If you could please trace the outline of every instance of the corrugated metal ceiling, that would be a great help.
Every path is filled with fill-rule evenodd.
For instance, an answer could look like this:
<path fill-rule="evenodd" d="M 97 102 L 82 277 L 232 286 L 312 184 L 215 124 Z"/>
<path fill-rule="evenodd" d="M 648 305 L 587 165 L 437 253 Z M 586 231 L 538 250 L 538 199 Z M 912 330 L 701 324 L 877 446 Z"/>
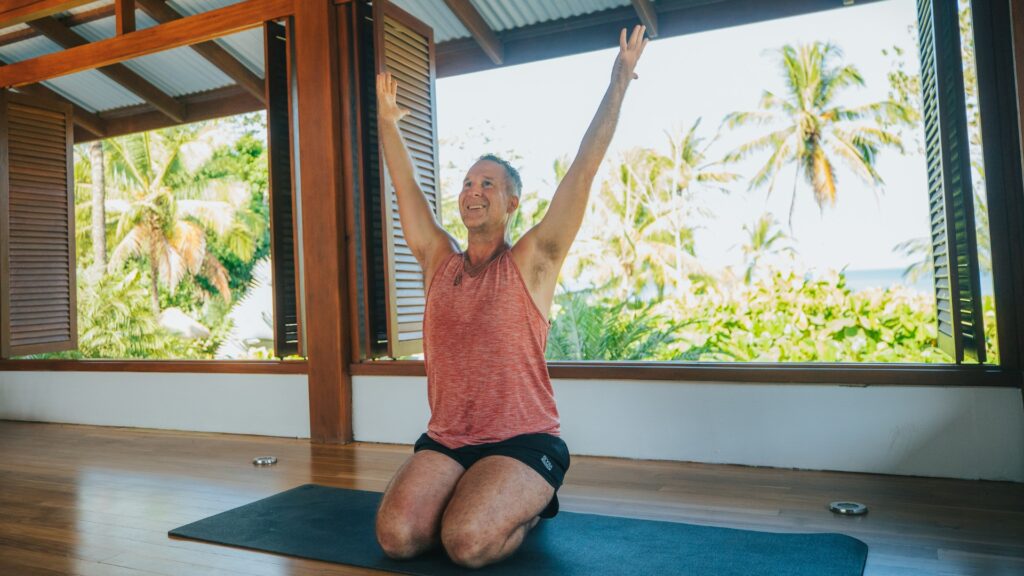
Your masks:
<path fill-rule="evenodd" d="M 575 17 L 609 9 L 630 5 L 631 0 L 469 0 L 492 29 L 499 32 L 554 20 Z M 431 26 L 434 30 L 435 43 L 470 37 L 470 33 L 446 5 L 444 0 L 392 0 L 394 4 Z"/>
<path fill-rule="evenodd" d="M 183 47 L 127 61 L 125 65 L 171 96 L 178 97 L 232 85 L 232 80 L 190 48 Z M 470 0 L 491 28 L 498 32 L 550 21 L 581 16 L 586 14 L 629 5 L 631 0 Z M 43 82 L 49 87 L 90 112 L 102 112 L 144 103 L 140 98 L 99 72 L 87 71 Z M 469 37 L 468 31 L 442 0 L 393 0 L 396 5 L 433 27 L 436 44 Z M 263 77 L 263 46 L 262 29 L 252 29 L 215 40 L 257 76 Z M 46 38 L 33 37 L 0 47 L 0 60 L 15 62 L 58 51 L 61 47 Z M 235 4 L 241 0 L 168 0 L 168 5 L 185 17 Z M 93 42 L 114 36 L 115 18 L 109 17 L 72 27 L 75 32 Z M 140 30 L 157 24 L 143 10 L 136 10 L 136 20 Z M 101 0 L 77 7 L 68 12 L 80 13 L 111 4 L 111 0 Z M 20 25 L 0 30 L 3 34 L 26 26 Z"/>

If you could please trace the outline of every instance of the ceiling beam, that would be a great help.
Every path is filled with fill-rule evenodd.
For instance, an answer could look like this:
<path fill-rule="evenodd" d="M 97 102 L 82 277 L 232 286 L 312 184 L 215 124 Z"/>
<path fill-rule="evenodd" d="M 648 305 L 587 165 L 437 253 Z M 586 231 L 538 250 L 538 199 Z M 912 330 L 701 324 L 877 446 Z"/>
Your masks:
<path fill-rule="evenodd" d="M 502 65 L 504 60 L 504 48 L 501 41 L 490 27 L 476 8 L 469 0 L 445 0 L 446 5 L 469 31 L 476 42 L 495 65 Z"/>
<path fill-rule="evenodd" d="M 5 0 L 0 8 L 0 28 L 28 22 L 37 19 L 46 17 L 87 3 L 93 0 Z"/>
<path fill-rule="evenodd" d="M 17 91 L 30 96 L 37 97 L 50 98 L 70 105 L 73 110 L 73 120 L 75 124 L 87 130 L 97 137 L 104 137 L 106 132 L 103 122 L 97 115 L 84 109 L 53 90 L 41 84 L 31 84 L 17 88 Z M 0 67 L 8 64 L 0 59 Z"/>
<path fill-rule="evenodd" d="M 107 5 L 77 13 L 69 14 L 65 16 L 57 18 L 59 22 L 70 28 L 79 25 L 114 16 L 114 5 Z M 0 46 L 8 45 L 17 42 L 31 38 L 37 37 L 42 35 L 30 26 L 0 35 Z"/>
<path fill-rule="evenodd" d="M 650 0 L 631 0 L 634 8 L 641 22 L 646 28 L 646 35 L 651 38 L 658 37 L 658 17 L 654 7 Z"/>
<path fill-rule="evenodd" d="M 136 31 L 135 10 L 135 0 L 115 0 L 116 28 L 116 35 L 119 36 Z"/>
<path fill-rule="evenodd" d="M 22 61 L 0 68 L 0 88 L 32 83 L 99 67 L 106 66 L 157 52 L 198 43 L 261 25 L 268 20 L 275 20 L 292 14 L 294 10 L 294 0 L 246 0 L 226 7 L 198 14 L 142 30 Z"/>
<path fill-rule="evenodd" d="M 219 89 L 183 97 L 183 101 L 187 104 L 188 113 L 184 123 L 189 123 L 236 115 L 265 109 L 265 105 L 239 86 L 228 86 Z M 105 138 L 168 127 L 176 124 L 151 106 L 145 104 L 136 106 L 103 112 L 99 116 L 106 130 Z M 86 134 L 80 135 L 76 134 L 76 143 L 98 139 Z"/>
<path fill-rule="evenodd" d="M 151 104 L 176 121 L 181 122 L 186 117 L 185 107 L 170 96 L 133 71 L 122 64 L 112 64 L 97 69 L 102 73 Z M 67 49 L 50 55 L 65 59 L 67 63 L 75 59 L 69 53 L 96 45 L 51 18 L 44 18 L 28 23 L 50 39 Z M 18 62 L 0 69 L 0 75 L 7 71 L 41 59 L 47 56 L 42 56 L 34 59 Z M 90 66 L 82 69 L 94 68 Z"/>
<path fill-rule="evenodd" d="M 252 72 L 220 45 L 211 40 L 190 46 L 194 50 L 261 102 L 265 102 L 265 92 L 264 81 Z M 136 0 L 138 5 L 151 17 L 160 24 L 180 19 L 184 17 L 166 4 L 164 0 Z"/>

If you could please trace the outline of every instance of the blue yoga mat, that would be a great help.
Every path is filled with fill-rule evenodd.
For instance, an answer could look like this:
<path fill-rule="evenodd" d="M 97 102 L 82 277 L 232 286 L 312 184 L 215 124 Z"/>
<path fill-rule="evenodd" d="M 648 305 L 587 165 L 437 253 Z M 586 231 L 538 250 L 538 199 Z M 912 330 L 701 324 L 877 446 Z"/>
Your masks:
<path fill-rule="evenodd" d="M 783 534 L 576 513 L 562 511 L 554 519 L 541 521 L 514 555 L 503 562 L 471 572 L 475 574 L 519 576 L 682 575 L 723 576 L 862 576 L 868 547 L 856 538 L 838 534 Z M 422 576 L 461 574 L 470 572 L 452 563 L 441 549 L 409 561 L 394 561 L 386 557 L 375 540 L 374 517 L 382 494 L 307 484 L 169 531 L 169 535 L 325 561 Z"/>

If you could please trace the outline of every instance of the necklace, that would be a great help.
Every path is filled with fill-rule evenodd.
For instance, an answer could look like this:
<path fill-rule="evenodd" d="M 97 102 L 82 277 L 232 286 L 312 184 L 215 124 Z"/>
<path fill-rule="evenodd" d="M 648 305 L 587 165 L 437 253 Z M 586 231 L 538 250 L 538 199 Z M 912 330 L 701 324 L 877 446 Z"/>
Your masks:
<path fill-rule="evenodd" d="M 462 268 L 457 272 L 453 282 L 453 286 L 459 286 L 463 278 L 463 273 L 471 277 L 475 277 L 481 273 L 491 262 L 507 248 L 507 244 L 503 244 L 497 248 L 492 255 L 480 263 L 473 265 L 470 264 L 468 258 L 468 250 L 462 253 Z"/>

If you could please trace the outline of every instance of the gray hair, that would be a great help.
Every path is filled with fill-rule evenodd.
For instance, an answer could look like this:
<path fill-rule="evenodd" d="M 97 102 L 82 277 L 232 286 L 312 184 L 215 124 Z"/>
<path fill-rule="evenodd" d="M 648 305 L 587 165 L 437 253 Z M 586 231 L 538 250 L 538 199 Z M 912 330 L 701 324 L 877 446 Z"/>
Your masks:
<path fill-rule="evenodd" d="M 519 171 L 506 160 L 494 154 L 487 153 L 477 158 L 477 162 L 487 160 L 499 164 L 505 171 L 507 182 L 507 191 L 517 198 L 521 197 L 522 183 Z"/>

